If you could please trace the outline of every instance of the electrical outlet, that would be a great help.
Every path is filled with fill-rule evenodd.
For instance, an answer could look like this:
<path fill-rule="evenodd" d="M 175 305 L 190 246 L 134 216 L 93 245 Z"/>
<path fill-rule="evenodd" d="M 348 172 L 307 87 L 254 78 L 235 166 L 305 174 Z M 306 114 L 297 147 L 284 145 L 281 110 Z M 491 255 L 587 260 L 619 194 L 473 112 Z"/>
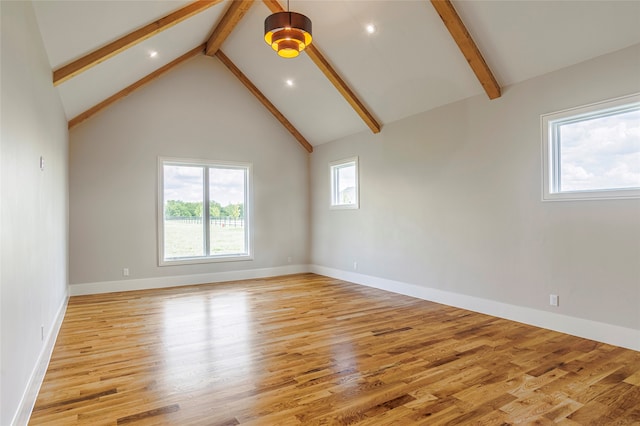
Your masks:
<path fill-rule="evenodd" d="M 45 334 L 44 329 L 44 325 L 41 325 L 41 341 L 44 341 Z"/>
<path fill-rule="evenodd" d="M 127 277 L 128 275 L 129 277 L 129 268 L 123 268 L 123 276 Z"/>
<path fill-rule="evenodd" d="M 353 269 L 356 270 L 357 270 L 358 264 L 357 266 L 357 261 L 354 261 L 353 264 Z"/>
<path fill-rule="evenodd" d="M 292 262 L 292 258 L 290 255 L 287 259 L 288 263 L 291 263 Z"/>
<path fill-rule="evenodd" d="M 551 294 L 549 300 L 549 304 L 552 306 L 559 306 L 559 296 L 555 294 Z"/>

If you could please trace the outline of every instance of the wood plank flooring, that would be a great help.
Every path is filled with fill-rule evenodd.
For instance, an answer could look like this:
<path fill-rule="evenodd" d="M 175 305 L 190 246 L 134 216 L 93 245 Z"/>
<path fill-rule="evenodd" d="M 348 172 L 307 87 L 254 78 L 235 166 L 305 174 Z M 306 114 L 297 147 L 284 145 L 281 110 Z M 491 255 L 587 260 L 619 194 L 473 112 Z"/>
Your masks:
<path fill-rule="evenodd" d="M 298 425 L 372 425 L 547 424 L 640 425 L 640 353 L 621 348 L 311 274 L 266 279 L 167 289 L 72 297 L 30 423 L 54 425 Z"/>

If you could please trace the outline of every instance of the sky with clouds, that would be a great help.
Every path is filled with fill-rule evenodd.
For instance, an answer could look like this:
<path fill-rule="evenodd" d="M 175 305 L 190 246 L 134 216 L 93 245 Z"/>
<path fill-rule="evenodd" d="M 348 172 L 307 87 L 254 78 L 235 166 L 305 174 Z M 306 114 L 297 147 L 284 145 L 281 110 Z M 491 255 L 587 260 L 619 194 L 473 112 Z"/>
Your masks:
<path fill-rule="evenodd" d="M 341 192 L 349 188 L 355 187 L 355 166 L 351 165 L 351 166 L 340 167 L 338 170 L 338 192 Z"/>
<path fill-rule="evenodd" d="M 568 123 L 560 125 L 560 153 L 561 191 L 591 190 L 640 187 L 640 108 L 636 110 L 618 114 L 595 118 L 574 123 Z"/>
<path fill-rule="evenodd" d="M 203 195 L 202 191 L 204 179 L 203 174 L 205 170 L 201 167 L 164 165 L 164 200 L 178 200 L 192 202 L 202 202 Z M 217 202 L 224 206 L 231 204 L 244 203 L 245 171 L 241 169 L 225 168 L 211 168 L 209 181 L 210 183 L 210 200 Z"/>

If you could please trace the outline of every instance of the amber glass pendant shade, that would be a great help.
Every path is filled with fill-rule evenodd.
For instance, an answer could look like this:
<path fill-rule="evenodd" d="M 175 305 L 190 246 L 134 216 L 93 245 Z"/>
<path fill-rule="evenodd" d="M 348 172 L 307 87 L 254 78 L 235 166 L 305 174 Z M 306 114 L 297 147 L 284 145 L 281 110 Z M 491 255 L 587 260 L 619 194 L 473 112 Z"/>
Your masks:
<path fill-rule="evenodd" d="M 264 23 L 265 31 L 265 42 L 271 46 L 281 57 L 288 58 L 292 58 L 298 56 L 312 41 L 312 25 L 310 19 L 304 15 L 294 12 L 287 11 L 274 13 L 266 18 Z"/>

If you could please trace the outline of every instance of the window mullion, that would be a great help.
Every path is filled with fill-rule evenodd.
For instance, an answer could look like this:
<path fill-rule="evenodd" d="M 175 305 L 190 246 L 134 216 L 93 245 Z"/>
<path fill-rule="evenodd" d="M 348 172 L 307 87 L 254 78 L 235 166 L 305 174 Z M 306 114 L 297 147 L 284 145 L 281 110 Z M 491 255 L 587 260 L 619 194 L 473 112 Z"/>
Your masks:
<path fill-rule="evenodd" d="M 210 175 L 208 167 L 204 167 L 204 181 L 203 208 L 203 220 L 204 228 L 203 226 L 204 234 L 204 250 L 205 256 L 211 256 L 210 245 L 210 209 L 209 190 L 210 186 L 209 181 L 209 177 Z"/>
<path fill-rule="evenodd" d="M 338 170 L 339 169 L 335 168 L 332 171 L 332 177 L 331 175 L 332 181 L 332 204 L 335 204 L 334 205 L 339 203 L 338 195 Z"/>
<path fill-rule="evenodd" d="M 560 138 L 561 132 L 559 124 L 553 124 L 552 128 L 553 130 L 552 145 L 552 191 L 556 193 L 561 192 L 561 169 L 560 171 L 561 164 L 560 157 L 561 153 L 560 146 L 561 142 Z"/>

